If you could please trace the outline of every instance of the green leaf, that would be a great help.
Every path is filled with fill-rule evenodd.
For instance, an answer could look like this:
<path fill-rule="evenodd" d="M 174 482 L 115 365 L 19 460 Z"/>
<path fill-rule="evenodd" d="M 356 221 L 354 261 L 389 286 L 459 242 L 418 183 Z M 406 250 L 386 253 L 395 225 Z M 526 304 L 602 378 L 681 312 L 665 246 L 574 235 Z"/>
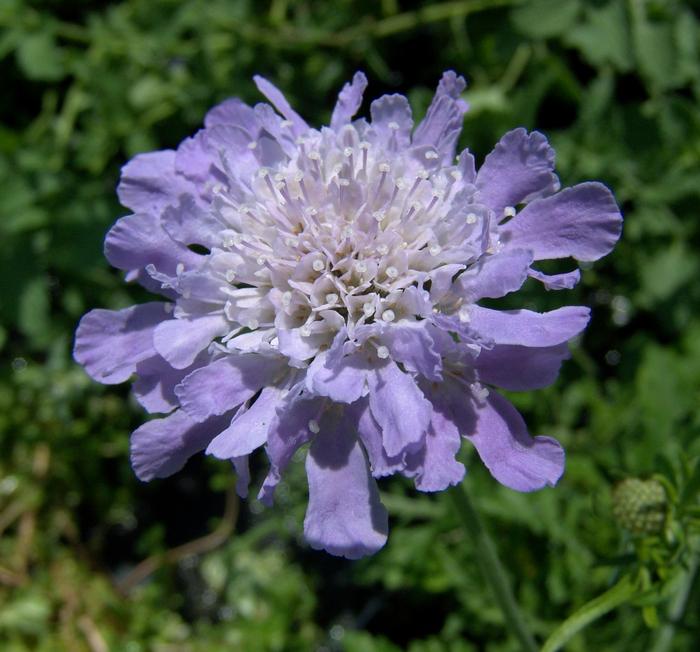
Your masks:
<path fill-rule="evenodd" d="M 62 50 L 57 46 L 53 35 L 47 31 L 37 32 L 23 37 L 16 52 L 17 61 L 19 66 L 29 79 L 40 81 L 56 81 L 62 78 L 65 73 Z"/>
<path fill-rule="evenodd" d="M 630 40 L 628 22 L 623 3 L 615 0 L 600 9 L 589 7 L 586 13 L 586 20 L 571 30 L 564 38 L 566 42 L 580 50 L 583 55 L 592 65 L 597 67 L 610 64 L 620 71 L 629 71 L 633 65 L 630 55 Z"/>
<path fill-rule="evenodd" d="M 669 299 L 687 283 L 696 276 L 699 263 L 696 257 L 689 252 L 684 244 L 680 242 L 676 242 L 667 248 L 663 249 L 648 259 L 640 271 L 641 277 L 640 302 L 648 306 Z"/>
<path fill-rule="evenodd" d="M 627 578 L 623 578 L 620 582 L 604 593 L 584 605 L 568 618 L 552 633 L 543 646 L 541 652 L 555 652 L 560 649 L 576 634 L 594 621 L 632 599 L 637 594 L 637 587 Z"/>
<path fill-rule="evenodd" d="M 534 0 L 514 9 L 511 13 L 511 20 L 514 25 L 522 34 L 536 38 L 547 38 L 563 34 L 575 23 L 580 11 L 580 0 Z"/>

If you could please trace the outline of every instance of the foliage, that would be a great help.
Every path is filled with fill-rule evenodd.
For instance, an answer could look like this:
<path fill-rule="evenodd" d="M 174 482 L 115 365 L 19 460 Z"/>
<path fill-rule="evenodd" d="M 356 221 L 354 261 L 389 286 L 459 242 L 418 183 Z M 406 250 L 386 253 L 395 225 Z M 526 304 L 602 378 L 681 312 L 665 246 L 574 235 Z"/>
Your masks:
<path fill-rule="evenodd" d="M 125 286 L 102 258 L 101 241 L 108 226 L 123 213 L 114 195 L 120 165 L 137 152 L 172 146 L 197 129 L 207 108 L 229 95 L 259 101 L 250 77 L 261 72 L 283 88 L 300 112 L 317 125 L 328 118 L 335 92 L 358 67 L 369 73 L 372 93 L 408 91 L 416 114 L 422 113 L 441 71 L 452 67 L 468 76 L 470 105 L 462 142 L 482 157 L 504 131 L 519 125 L 543 130 L 554 142 L 564 183 L 600 178 L 616 191 L 626 217 L 624 237 L 615 253 L 586 271 L 573 299 L 594 307 L 593 323 L 553 388 L 513 397 L 533 430 L 560 437 L 568 452 L 567 475 L 556 489 L 524 496 L 500 487 L 464 452 L 470 491 L 486 519 L 515 585 L 516 595 L 541 641 L 561 622 L 622 580 L 640 582 L 638 596 L 568 641 L 566 650 L 691 649 L 700 641 L 700 590 L 692 584 L 697 572 L 700 465 L 700 313 L 698 201 L 700 197 L 700 18 L 689 2 L 678 0 L 381 0 L 297 0 L 125 0 L 108 2 L 0 0 L 0 271 L 0 646 L 5 650 L 212 652 L 235 649 L 448 652 L 515 650 L 447 495 L 422 496 L 397 479 L 381 484 L 393 522 L 388 548 L 356 564 L 308 551 L 301 542 L 303 469 L 296 466 L 273 511 L 254 501 L 240 506 L 232 537 L 201 538 L 234 525 L 235 509 L 221 516 L 229 486 L 228 469 L 209 460 L 193 460 L 179 476 L 143 486 L 131 476 L 127 434 L 143 417 L 121 388 L 98 388 L 70 360 L 75 321 L 90 307 L 121 307 L 144 297 L 137 288 Z M 669 506 L 664 532 L 641 538 L 629 535 L 613 518 L 611 489 L 626 477 L 655 478 L 664 485 Z M 537 309 L 556 308 L 562 300 L 533 286 L 527 300 Z M 259 483 L 266 466 L 260 458 L 253 469 Z"/>

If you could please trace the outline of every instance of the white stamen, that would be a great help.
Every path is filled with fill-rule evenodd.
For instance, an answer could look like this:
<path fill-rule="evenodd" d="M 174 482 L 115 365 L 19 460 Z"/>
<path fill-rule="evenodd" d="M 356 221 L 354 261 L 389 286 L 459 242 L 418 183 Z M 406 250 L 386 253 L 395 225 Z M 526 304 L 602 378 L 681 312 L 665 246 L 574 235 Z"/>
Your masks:
<path fill-rule="evenodd" d="M 253 150 L 257 148 L 257 142 L 253 141 L 252 141 L 247 144 L 248 149 Z"/>
<path fill-rule="evenodd" d="M 435 256 L 436 256 L 441 253 L 442 250 L 440 246 L 435 244 L 435 245 L 430 246 L 429 251 L 430 255 Z"/>
<path fill-rule="evenodd" d="M 388 173 L 391 169 L 389 164 L 385 162 L 378 164 L 378 168 L 379 172 L 384 173 Z"/>
<path fill-rule="evenodd" d="M 313 261 L 312 266 L 315 271 L 320 272 L 324 270 L 325 268 L 325 264 L 321 259 L 317 259 Z"/>
<path fill-rule="evenodd" d="M 389 278 L 393 279 L 397 278 L 399 273 L 396 267 L 392 266 L 389 266 L 386 270 L 386 274 Z"/>
<path fill-rule="evenodd" d="M 384 211 L 375 211 L 373 214 L 374 219 L 378 222 L 384 221 L 383 220 L 386 214 Z"/>
<path fill-rule="evenodd" d="M 470 212 L 466 217 L 466 222 L 471 225 L 472 224 L 476 223 L 477 219 L 477 215 L 474 213 Z"/>
<path fill-rule="evenodd" d="M 393 310 L 389 309 L 385 310 L 382 314 L 382 320 L 386 322 L 390 322 L 394 321 L 395 317 L 395 314 Z"/>
<path fill-rule="evenodd" d="M 434 160 L 439 158 L 439 156 L 436 151 L 428 150 L 430 151 L 426 151 L 424 155 L 427 160 Z"/>
<path fill-rule="evenodd" d="M 512 206 L 505 206 L 504 209 L 503 214 L 504 212 L 504 217 L 514 217 L 516 214 L 516 209 Z"/>
<path fill-rule="evenodd" d="M 359 273 L 363 273 L 367 271 L 367 264 L 362 259 L 355 264 L 355 268 Z"/>
<path fill-rule="evenodd" d="M 183 263 L 178 263 L 176 266 L 176 275 L 179 277 L 183 273 L 185 268 Z"/>
<path fill-rule="evenodd" d="M 392 130 L 395 131 L 399 130 L 400 127 L 398 123 L 394 121 L 392 121 L 388 123 L 387 127 Z"/>
<path fill-rule="evenodd" d="M 288 291 L 285 291 L 282 295 L 281 299 L 282 303 L 284 306 L 288 306 L 291 304 L 292 298 L 292 292 Z"/>
<path fill-rule="evenodd" d="M 468 323 L 471 319 L 469 309 L 466 305 L 460 309 L 458 314 L 460 322 L 464 323 Z"/>
<path fill-rule="evenodd" d="M 388 358 L 390 353 L 388 348 L 386 346 L 380 345 L 382 346 L 377 347 L 377 355 L 380 359 L 384 359 Z"/>
<path fill-rule="evenodd" d="M 258 320 L 254 319 L 252 319 L 248 321 L 247 326 L 250 330 L 254 330 L 258 329 L 259 325 L 259 324 Z"/>
<path fill-rule="evenodd" d="M 226 271 L 225 276 L 226 280 L 230 283 L 234 281 L 236 277 L 236 273 L 232 270 L 231 271 L 230 269 Z"/>
<path fill-rule="evenodd" d="M 309 337 L 312 333 L 311 329 L 306 325 L 304 325 L 298 330 L 300 330 L 300 334 L 304 337 Z"/>
<path fill-rule="evenodd" d="M 363 304 L 363 313 L 368 317 L 375 313 L 375 307 L 372 303 L 368 302 L 368 303 Z"/>
<path fill-rule="evenodd" d="M 318 434 L 320 431 L 320 427 L 317 421 L 312 419 L 313 420 L 309 420 L 308 425 L 308 429 L 314 434 Z"/>
<path fill-rule="evenodd" d="M 478 383 L 473 383 L 469 386 L 473 392 L 476 399 L 482 401 L 486 399 L 489 395 L 489 390 Z"/>
<path fill-rule="evenodd" d="M 380 244 L 377 248 L 377 252 L 381 255 L 386 255 L 389 251 L 389 250 L 388 246 L 384 244 Z"/>
<path fill-rule="evenodd" d="M 326 303 L 331 305 L 337 303 L 339 299 L 339 296 L 335 293 L 328 293 L 330 294 L 326 294 L 325 299 Z"/>

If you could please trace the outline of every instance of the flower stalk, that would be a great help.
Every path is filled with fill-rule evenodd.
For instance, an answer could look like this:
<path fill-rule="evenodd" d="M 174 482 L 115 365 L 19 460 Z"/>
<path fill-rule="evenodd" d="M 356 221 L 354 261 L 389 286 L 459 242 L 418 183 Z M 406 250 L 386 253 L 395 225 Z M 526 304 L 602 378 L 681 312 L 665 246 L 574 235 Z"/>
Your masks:
<path fill-rule="evenodd" d="M 473 544 L 476 555 L 485 578 L 491 589 L 502 612 L 508 628 L 517 639 L 524 652 L 538 652 L 539 648 L 518 606 L 514 596 L 505 570 L 499 559 L 494 545 L 485 528 L 483 523 L 470 498 L 464 483 L 460 483 L 450 493 L 457 512 Z"/>

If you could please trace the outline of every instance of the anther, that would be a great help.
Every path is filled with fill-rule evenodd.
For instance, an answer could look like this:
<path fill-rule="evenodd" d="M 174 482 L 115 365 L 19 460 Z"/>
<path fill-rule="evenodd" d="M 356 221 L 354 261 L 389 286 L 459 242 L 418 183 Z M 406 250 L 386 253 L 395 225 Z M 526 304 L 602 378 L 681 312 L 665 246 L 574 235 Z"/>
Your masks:
<path fill-rule="evenodd" d="M 257 148 L 257 143 L 256 141 L 252 141 L 248 143 L 247 147 L 249 150 L 253 150 Z"/>
<path fill-rule="evenodd" d="M 439 156 L 436 151 L 430 150 L 426 151 L 424 155 L 427 160 L 434 160 L 439 158 Z"/>
<path fill-rule="evenodd" d="M 315 271 L 320 272 L 324 270 L 325 268 L 325 264 L 322 259 L 317 259 L 312 262 L 312 267 Z"/>
<path fill-rule="evenodd" d="M 230 269 L 226 271 L 225 276 L 226 280 L 230 283 L 232 283 L 235 279 L 236 275 L 234 271 Z"/>
<path fill-rule="evenodd" d="M 472 224 L 476 223 L 477 219 L 477 215 L 474 213 L 468 213 L 467 217 L 466 215 L 466 220 L 467 224 Z"/>
<path fill-rule="evenodd" d="M 470 316 L 469 309 L 466 305 L 460 309 L 458 314 L 460 322 L 465 323 L 471 322 L 470 321 Z"/>
<path fill-rule="evenodd" d="M 313 420 L 309 420 L 308 425 L 308 429 L 314 434 L 318 434 L 320 431 L 320 427 L 317 421 L 312 419 Z"/>
<path fill-rule="evenodd" d="M 377 347 L 377 356 L 381 359 L 385 359 L 389 357 L 389 350 L 386 346 L 380 345 L 382 346 Z"/>
<path fill-rule="evenodd" d="M 389 309 L 390 310 L 385 310 L 382 314 L 382 320 L 388 323 L 394 321 L 395 317 L 395 314 L 393 310 Z"/>
<path fill-rule="evenodd" d="M 367 270 L 367 265 L 364 261 L 360 260 L 355 264 L 355 268 L 357 272 L 361 273 L 365 273 Z"/>
<path fill-rule="evenodd" d="M 292 293 L 289 291 L 285 291 L 282 295 L 281 299 L 284 306 L 288 306 L 291 304 L 292 298 Z"/>
<path fill-rule="evenodd" d="M 400 130 L 399 129 L 400 127 L 398 123 L 394 121 L 392 121 L 387 124 L 388 128 L 394 131 Z"/>
<path fill-rule="evenodd" d="M 506 206 L 504 209 L 503 214 L 504 212 L 504 217 L 514 217 L 516 214 L 516 209 L 512 206 Z"/>
<path fill-rule="evenodd" d="M 436 256 L 441 253 L 442 250 L 440 246 L 435 244 L 435 245 L 430 246 L 429 251 L 430 255 L 435 256 Z"/>
<path fill-rule="evenodd" d="M 325 296 L 325 300 L 327 304 L 335 304 L 339 300 L 339 296 L 334 293 L 330 293 Z"/>
<path fill-rule="evenodd" d="M 364 304 L 363 305 L 363 313 L 368 317 L 375 313 L 375 307 L 372 303 L 368 302 Z"/>
<path fill-rule="evenodd" d="M 393 266 L 389 266 L 386 270 L 386 274 L 388 278 L 394 279 L 398 277 L 398 272 L 397 268 Z"/>

